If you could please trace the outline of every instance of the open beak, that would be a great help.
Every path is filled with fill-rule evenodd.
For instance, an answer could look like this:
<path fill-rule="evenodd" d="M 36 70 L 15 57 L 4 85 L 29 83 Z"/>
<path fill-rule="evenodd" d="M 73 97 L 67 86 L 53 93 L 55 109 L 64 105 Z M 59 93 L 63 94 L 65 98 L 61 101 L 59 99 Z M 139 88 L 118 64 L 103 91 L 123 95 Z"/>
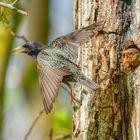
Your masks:
<path fill-rule="evenodd" d="M 25 52 L 25 48 L 21 46 L 19 47 L 17 47 L 12 50 L 14 53 L 21 53 Z"/>

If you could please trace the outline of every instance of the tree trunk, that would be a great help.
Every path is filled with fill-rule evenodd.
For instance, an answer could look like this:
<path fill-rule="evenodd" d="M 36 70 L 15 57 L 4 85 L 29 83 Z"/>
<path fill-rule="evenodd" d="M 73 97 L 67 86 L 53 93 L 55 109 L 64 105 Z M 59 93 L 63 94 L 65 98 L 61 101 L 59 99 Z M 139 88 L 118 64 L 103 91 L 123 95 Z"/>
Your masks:
<path fill-rule="evenodd" d="M 128 74 L 124 70 L 122 63 L 122 56 L 121 52 L 124 48 L 124 44 L 129 40 L 133 40 L 136 45 L 140 47 L 140 41 L 138 40 L 140 35 L 138 31 L 140 22 L 140 1 L 138 0 L 105 0 L 74 0 L 74 15 L 75 29 L 83 27 L 98 21 L 105 21 L 104 32 L 99 34 L 95 36 L 86 44 L 80 48 L 79 52 L 79 56 L 77 62 L 81 67 L 85 75 L 93 79 L 100 84 L 101 88 L 100 90 L 93 93 L 91 93 L 82 87 L 76 85 L 74 89 L 75 98 L 81 101 L 81 105 L 78 104 L 74 106 L 73 125 L 73 139 L 77 140 L 139 140 L 140 138 L 140 82 L 139 78 L 140 72 L 140 68 L 134 69 L 136 70 Z"/>

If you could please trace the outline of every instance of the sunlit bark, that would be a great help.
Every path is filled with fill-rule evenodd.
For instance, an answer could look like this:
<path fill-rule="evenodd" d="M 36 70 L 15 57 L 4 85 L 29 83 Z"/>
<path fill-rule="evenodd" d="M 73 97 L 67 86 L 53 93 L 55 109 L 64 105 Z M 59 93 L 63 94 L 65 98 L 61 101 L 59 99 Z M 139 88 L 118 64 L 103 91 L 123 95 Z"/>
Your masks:
<path fill-rule="evenodd" d="M 101 85 L 101 90 L 93 93 L 89 93 L 81 87 L 77 86 L 74 88 L 75 93 L 75 97 L 81 101 L 81 105 L 77 104 L 74 108 L 73 123 L 73 139 L 76 140 L 132 140 L 139 140 L 140 138 L 140 100 L 140 82 L 139 78 L 140 72 L 139 68 L 129 74 L 125 73 L 123 70 L 121 51 L 123 50 L 124 43 L 129 40 L 133 40 L 136 45 L 140 46 L 139 35 L 139 29 L 140 19 L 139 15 L 140 9 L 140 4 L 139 0 L 133 1 L 135 0 L 123 0 L 125 1 L 117 0 L 116 1 L 110 0 L 105 1 L 103 0 L 74 0 L 74 15 L 75 29 L 85 26 L 97 21 L 105 20 L 104 32 L 97 35 L 80 50 L 79 57 L 77 63 L 81 66 L 82 70 L 86 75 L 94 80 Z"/>

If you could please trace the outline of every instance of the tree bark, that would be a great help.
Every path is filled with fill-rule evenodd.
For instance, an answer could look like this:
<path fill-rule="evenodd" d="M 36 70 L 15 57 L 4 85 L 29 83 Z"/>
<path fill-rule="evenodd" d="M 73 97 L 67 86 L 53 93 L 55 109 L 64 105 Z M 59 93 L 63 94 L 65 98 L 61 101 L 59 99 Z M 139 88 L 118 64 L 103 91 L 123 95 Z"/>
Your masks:
<path fill-rule="evenodd" d="M 138 40 L 140 35 L 138 31 L 140 23 L 140 1 L 138 0 L 105 0 L 74 0 L 74 17 L 75 29 L 83 27 L 98 21 L 105 21 L 104 32 L 100 33 L 92 38 L 89 42 L 80 48 L 79 52 L 79 56 L 77 62 L 80 66 L 85 75 L 93 79 L 100 84 L 101 88 L 100 90 L 89 94 L 89 91 L 83 87 L 76 85 L 74 89 L 75 98 L 82 102 L 74 106 L 73 123 L 73 139 L 76 140 L 139 140 L 140 138 L 140 82 L 139 78 L 140 72 L 140 68 L 135 69 L 135 70 L 128 74 L 124 69 L 122 63 L 122 56 L 121 51 L 123 51 L 125 43 L 130 40 L 133 40 L 137 47 L 140 46 L 140 41 Z"/>

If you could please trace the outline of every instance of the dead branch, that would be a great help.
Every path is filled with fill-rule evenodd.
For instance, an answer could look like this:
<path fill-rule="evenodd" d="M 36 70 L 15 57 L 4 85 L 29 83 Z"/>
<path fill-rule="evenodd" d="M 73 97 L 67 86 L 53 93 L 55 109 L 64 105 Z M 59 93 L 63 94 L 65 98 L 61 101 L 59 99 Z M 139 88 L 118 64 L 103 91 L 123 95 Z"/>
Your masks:
<path fill-rule="evenodd" d="M 53 137 L 52 139 L 53 135 L 53 129 L 50 129 L 49 136 L 49 140 L 53 140 Z"/>
<path fill-rule="evenodd" d="M 24 138 L 23 139 L 23 140 L 27 140 L 33 129 L 35 125 L 39 119 L 45 111 L 44 109 L 45 108 L 41 109 L 39 113 L 35 118 L 33 122 L 29 128 Z"/>
<path fill-rule="evenodd" d="M 0 6 L 10 9 L 16 11 L 16 12 L 24 15 L 27 16 L 27 12 L 26 12 L 22 10 L 18 9 L 15 7 L 14 6 L 18 1 L 19 0 L 15 0 L 12 4 L 8 4 L 3 2 L 0 2 Z"/>
<path fill-rule="evenodd" d="M 10 5 L 14 6 L 19 0 L 16 0 Z"/>
<path fill-rule="evenodd" d="M 69 138 L 71 138 L 71 135 L 69 134 L 65 135 L 58 136 L 52 139 L 55 140 L 61 140 Z"/>
<path fill-rule="evenodd" d="M 22 35 L 18 35 L 13 31 L 10 29 L 10 31 L 11 35 L 17 38 L 21 39 L 26 42 L 30 41 L 26 38 L 26 37 Z"/>

